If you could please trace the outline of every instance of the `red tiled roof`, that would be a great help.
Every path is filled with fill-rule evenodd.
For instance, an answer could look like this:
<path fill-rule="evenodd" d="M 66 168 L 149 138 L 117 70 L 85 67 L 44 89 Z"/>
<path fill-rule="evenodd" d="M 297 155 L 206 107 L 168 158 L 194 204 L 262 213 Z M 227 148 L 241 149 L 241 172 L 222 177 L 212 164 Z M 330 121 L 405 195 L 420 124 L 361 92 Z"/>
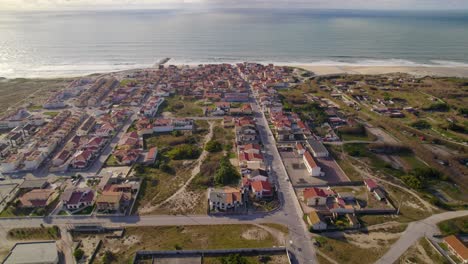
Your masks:
<path fill-rule="evenodd" d="M 456 236 L 454 235 L 450 235 L 452 236 L 445 237 L 444 240 L 463 260 L 467 260 L 468 258 L 468 249 L 466 245 Z"/>
<path fill-rule="evenodd" d="M 333 190 L 329 190 L 315 187 L 311 188 L 308 188 L 304 189 L 303 194 L 304 198 L 306 199 L 319 196 L 320 197 L 327 197 L 334 194 L 335 193 Z"/>
<path fill-rule="evenodd" d="M 378 187 L 378 184 L 372 179 L 365 179 L 364 182 L 370 189 L 373 189 Z"/>
<path fill-rule="evenodd" d="M 304 156 L 306 161 L 312 169 L 313 168 L 318 167 L 315 161 L 309 151 L 305 151 Z"/>
<path fill-rule="evenodd" d="M 258 191 L 267 192 L 267 193 L 272 191 L 272 189 L 271 184 L 267 181 L 255 181 L 251 183 L 252 189 L 255 189 L 253 190 Z"/>

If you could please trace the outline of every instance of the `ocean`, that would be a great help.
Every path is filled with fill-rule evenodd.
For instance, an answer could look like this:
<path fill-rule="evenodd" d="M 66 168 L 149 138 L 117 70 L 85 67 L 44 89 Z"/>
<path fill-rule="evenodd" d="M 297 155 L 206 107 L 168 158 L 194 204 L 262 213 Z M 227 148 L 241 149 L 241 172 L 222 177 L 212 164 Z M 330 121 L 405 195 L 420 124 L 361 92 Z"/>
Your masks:
<path fill-rule="evenodd" d="M 162 58 L 169 57 L 172 64 L 190 64 L 253 61 L 257 62 L 283 64 L 407 66 L 468 66 L 468 12 L 429 12 L 302 10 L 233 9 L 225 10 L 156 10 L 100 11 L 21 12 L 9 13 L 0 11 L 0 77 L 45 77 L 70 76 L 151 66 Z"/>

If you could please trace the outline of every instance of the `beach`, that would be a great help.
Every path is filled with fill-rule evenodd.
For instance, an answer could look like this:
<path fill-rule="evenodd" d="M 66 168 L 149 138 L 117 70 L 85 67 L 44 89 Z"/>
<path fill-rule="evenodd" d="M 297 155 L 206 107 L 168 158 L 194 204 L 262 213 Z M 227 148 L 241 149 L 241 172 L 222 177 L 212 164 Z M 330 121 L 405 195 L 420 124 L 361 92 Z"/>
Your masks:
<path fill-rule="evenodd" d="M 342 74 L 344 73 L 349 74 L 367 74 L 372 75 L 394 73 L 405 73 L 420 77 L 426 76 L 451 77 L 468 77 L 468 67 L 455 66 L 453 67 L 412 66 L 351 66 L 329 65 L 309 65 L 304 64 L 300 65 L 292 65 L 295 67 L 301 68 L 313 72 L 317 75 Z"/>

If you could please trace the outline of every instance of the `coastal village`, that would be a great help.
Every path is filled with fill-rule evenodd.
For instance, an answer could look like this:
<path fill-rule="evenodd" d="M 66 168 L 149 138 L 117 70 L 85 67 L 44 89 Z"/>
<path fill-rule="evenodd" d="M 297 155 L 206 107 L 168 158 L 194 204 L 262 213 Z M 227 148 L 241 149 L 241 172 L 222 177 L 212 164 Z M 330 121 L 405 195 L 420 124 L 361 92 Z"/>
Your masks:
<path fill-rule="evenodd" d="M 92 75 L 74 79 L 64 88 L 49 95 L 40 106 L 25 105 L 8 111 L 0 120 L 1 135 L 0 142 L 0 216 L 5 218 L 52 219 L 73 223 L 60 226 L 60 232 L 50 228 L 47 238 L 68 242 L 16 242 L 5 254 L 5 263 L 18 263 L 31 248 L 41 251 L 42 263 L 59 263 L 59 251 L 67 263 L 173 263 L 169 262 L 144 262 L 178 258 L 172 251 L 161 253 L 158 248 L 144 242 L 136 226 L 117 224 L 119 218 L 129 222 L 137 218 L 174 217 L 174 226 L 181 216 L 205 217 L 234 220 L 276 217 L 291 231 L 284 233 L 270 226 L 257 230 L 262 222 L 253 222 L 251 230 L 280 238 L 267 245 L 275 250 L 265 250 L 263 254 L 239 252 L 260 259 L 267 256 L 275 261 L 251 263 L 292 263 L 289 253 L 304 254 L 303 250 L 318 251 L 323 263 L 364 263 L 344 255 L 355 252 L 358 256 L 373 248 L 383 249 L 372 262 L 377 261 L 403 233 L 408 224 L 442 212 L 466 209 L 466 100 L 452 96 L 447 99 L 434 92 L 434 87 L 447 80 L 420 79 L 404 74 L 381 76 L 342 75 L 317 77 L 304 69 L 246 62 L 234 64 L 212 64 L 193 66 L 157 65 L 153 68 Z M 424 236 L 416 243 L 424 243 L 424 256 L 433 254 L 452 263 L 468 263 L 465 214 L 463 220 L 439 226 L 442 232 L 436 236 Z M 211 248 L 204 248 L 191 263 L 205 263 L 203 255 L 216 256 L 233 252 L 210 252 Z M 262 248 L 262 244 L 249 247 L 243 234 L 243 245 L 236 248 Z M 97 224 L 99 219 L 111 219 L 116 225 Z M 183 242 L 174 242 L 170 247 L 181 252 Z M 19 237 L 22 231 L 8 231 L 9 238 Z M 353 252 L 340 252 L 344 245 L 354 248 Z M 410 96 L 410 89 L 419 89 L 420 96 Z M 356 246 L 370 241 L 367 248 Z M 129 248 L 116 245 L 119 240 Z M 221 244 L 211 249 L 224 249 Z M 339 232 L 344 239 L 335 238 Z M 291 213 L 299 214 L 298 221 Z M 456 81 L 455 85 L 467 85 Z"/>

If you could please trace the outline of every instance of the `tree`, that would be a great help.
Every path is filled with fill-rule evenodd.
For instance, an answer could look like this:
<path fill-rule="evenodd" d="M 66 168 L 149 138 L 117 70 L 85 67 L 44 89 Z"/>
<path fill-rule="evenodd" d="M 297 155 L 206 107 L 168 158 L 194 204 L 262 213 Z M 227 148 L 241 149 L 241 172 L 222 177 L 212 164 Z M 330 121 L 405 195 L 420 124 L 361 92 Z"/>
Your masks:
<path fill-rule="evenodd" d="M 183 144 L 175 147 L 171 150 L 167 152 L 167 156 L 172 159 L 174 160 L 191 159 L 197 159 L 200 154 L 200 149 L 196 146 L 187 144 Z"/>
<path fill-rule="evenodd" d="M 216 152 L 218 152 L 222 150 L 223 148 L 222 144 L 219 141 L 215 140 L 211 140 L 208 142 L 207 143 L 205 147 L 205 150 L 211 153 Z"/>
<path fill-rule="evenodd" d="M 423 182 L 418 178 L 414 176 L 410 175 L 406 175 L 402 177 L 403 182 L 408 186 L 414 189 L 419 190 L 423 188 L 424 186 Z"/>
<path fill-rule="evenodd" d="M 84 251 L 80 248 L 77 248 L 74 252 L 73 254 L 75 258 L 77 261 L 81 260 L 84 255 Z"/>
<path fill-rule="evenodd" d="M 429 129 L 431 128 L 431 124 L 425 120 L 419 120 L 414 122 L 410 125 L 413 127 L 421 130 L 424 129 Z"/>
<path fill-rule="evenodd" d="M 240 175 L 236 168 L 231 164 L 228 157 L 224 156 L 220 161 L 220 165 L 214 176 L 215 182 L 216 184 L 223 185 L 227 185 L 239 180 L 241 176 Z"/>
<path fill-rule="evenodd" d="M 113 262 L 113 261 L 117 259 L 116 258 L 113 252 L 112 252 L 108 250 L 107 249 L 104 253 L 103 257 L 102 258 L 102 262 L 106 264 Z"/>
<path fill-rule="evenodd" d="M 227 256 L 222 258 L 221 261 L 222 264 L 247 264 L 248 262 L 246 258 L 238 254 L 231 254 Z"/>
<path fill-rule="evenodd" d="M 182 132 L 178 130 L 174 130 L 172 133 L 173 136 L 178 137 L 182 135 Z"/>

